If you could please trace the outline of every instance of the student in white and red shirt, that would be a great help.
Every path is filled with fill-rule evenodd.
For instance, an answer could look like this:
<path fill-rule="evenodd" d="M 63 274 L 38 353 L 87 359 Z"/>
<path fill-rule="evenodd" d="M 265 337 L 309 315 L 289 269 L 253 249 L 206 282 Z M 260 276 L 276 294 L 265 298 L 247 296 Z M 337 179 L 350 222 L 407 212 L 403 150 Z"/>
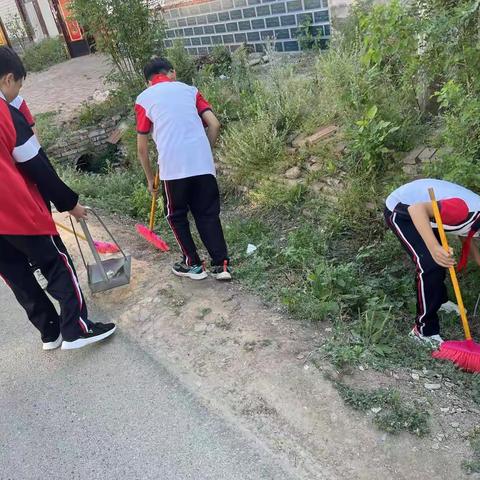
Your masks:
<path fill-rule="evenodd" d="M 409 335 L 433 346 L 442 343 L 438 313 L 440 307 L 448 301 L 447 290 L 445 285 L 446 269 L 456 264 L 452 251 L 447 253 L 440 244 L 437 226 L 434 220 L 432 205 L 429 196 L 428 189 L 433 188 L 439 204 L 440 212 L 446 233 L 462 237 L 463 247 L 457 269 L 461 270 L 465 267 L 470 253 L 480 266 L 480 253 L 473 239 L 479 235 L 480 225 L 480 196 L 462 186 L 446 181 L 434 179 L 421 179 L 403 185 L 390 194 L 386 200 L 385 217 L 387 224 L 399 239 L 416 266 L 417 313 L 415 326 Z"/>
<path fill-rule="evenodd" d="M 86 217 L 86 209 L 78 201 L 78 195 L 62 182 L 52 166 L 23 114 L 15 107 L 10 104 L 17 97 L 26 74 L 25 68 L 16 53 L 8 47 L 0 47 L 0 269 L 0 275 L 11 289 L 32 323 L 40 332 L 44 350 L 79 348 L 107 337 L 115 331 L 115 324 L 96 324 L 89 320 L 86 306 L 71 259 L 56 230 L 47 202 L 53 202 L 59 212 L 67 211 L 77 219 Z M 38 266 L 48 282 L 47 292 L 60 303 L 60 316 L 46 294 L 36 281 L 30 266 L 30 260 Z"/>
<path fill-rule="evenodd" d="M 191 234 L 188 216 L 188 211 L 192 213 L 200 236 L 211 257 L 211 273 L 217 280 L 231 280 L 227 248 L 219 216 L 220 212 L 220 200 L 212 149 L 218 138 L 220 126 L 208 103 L 196 88 L 176 81 L 176 73 L 171 63 L 167 59 L 157 58 L 147 64 L 144 69 L 145 78 L 150 86 L 138 96 L 135 106 L 137 125 L 138 154 L 147 178 L 149 190 L 154 191 L 154 176 L 148 154 L 148 135 L 152 135 L 158 151 L 158 164 L 168 222 L 183 254 L 183 259 L 174 265 L 172 271 L 176 275 L 198 280 L 208 277 Z"/>

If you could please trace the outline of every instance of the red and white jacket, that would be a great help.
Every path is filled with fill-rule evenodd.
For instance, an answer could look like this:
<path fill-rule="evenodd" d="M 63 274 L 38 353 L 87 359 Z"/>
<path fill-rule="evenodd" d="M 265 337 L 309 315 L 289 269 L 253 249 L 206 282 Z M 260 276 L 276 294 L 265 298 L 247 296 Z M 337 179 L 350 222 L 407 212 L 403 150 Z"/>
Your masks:
<path fill-rule="evenodd" d="M 26 117 L 15 107 L 7 103 L 4 97 L 0 92 L 0 235 L 58 235 L 49 208 L 49 201 L 53 203 L 59 211 L 68 211 L 74 208 L 78 201 L 78 195 L 65 185 L 52 167 L 27 121 Z"/>

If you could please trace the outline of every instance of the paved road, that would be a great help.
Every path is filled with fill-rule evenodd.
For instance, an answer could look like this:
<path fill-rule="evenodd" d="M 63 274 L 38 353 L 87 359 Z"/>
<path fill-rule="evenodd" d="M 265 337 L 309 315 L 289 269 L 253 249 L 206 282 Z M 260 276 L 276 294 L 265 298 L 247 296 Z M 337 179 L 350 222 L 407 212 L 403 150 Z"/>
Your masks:
<path fill-rule="evenodd" d="M 21 94 L 26 100 L 31 110 L 34 115 L 61 110 L 63 119 L 67 119 L 73 113 L 77 112 L 80 106 L 98 91 L 105 92 L 109 87 L 105 85 L 104 78 L 113 70 L 106 57 L 100 54 L 78 57 L 56 65 L 44 71 L 40 72 L 29 73 L 22 89 Z M 54 92 L 54 94 L 46 94 L 46 92 Z"/>
<path fill-rule="evenodd" d="M 2 330 L 0 337 L 0 480 L 137 480 L 217 479 L 230 480 L 293 479 L 261 445 L 207 409 L 162 366 L 119 332 L 109 343 L 73 352 L 43 352 L 36 331 L 30 325 L 4 285 L 0 284 L 0 323 Z"/>

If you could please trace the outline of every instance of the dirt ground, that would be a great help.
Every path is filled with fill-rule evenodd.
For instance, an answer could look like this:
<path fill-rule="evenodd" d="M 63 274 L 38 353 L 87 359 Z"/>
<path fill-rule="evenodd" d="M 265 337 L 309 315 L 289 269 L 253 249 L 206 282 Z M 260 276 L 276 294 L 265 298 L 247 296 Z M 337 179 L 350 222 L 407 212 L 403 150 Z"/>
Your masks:
<path fill-rule="evenodd" d="M 449 385 L 443 385 L 441 390 L 430 391 L 423 388 L 425 372 L 420 372 L 415 383 L 409 373 L 386 375 L 364 370 L 354 377 L 354 381 L 367 387 L 392 386 L 410 394 L 420 391 L 432 414 L 432 433 L 427 438 L 418 438 L 411 434 L 390 435 L 375 429 L 368 415 L 357 413 L 345 406 L 331 383 L 323 374 L 332 367 L 312 361 L 312 356 L 327 334 L 324 327 L 297 322 L 266 305 L 257 297 L 244 291 L 239 283 L 221 284 L 210 278 L 201 282 L 180 279 L 170 274 L 170 266 L 177 257 L 176 245 L 169 254 L 157 252 L 136 234 L 133 224 L 117 217 L 105 218 L 133 260 L 132 284 L 105 293 L 92 295 L 88 292 L 85 270 L 81 265 L 77 247 L 71 234 L 62 235 L 77 263 L 82 284 L 92 310 L 98 314 L 106 313 L 116 319 L 122 331 L 144 347 L 150 354 L 159 359 L 186 384 L 193 394 L 199 396 L 214 409 L 250 431 L 295 468 L 301 479 L 357 479 L 374 480 L 480 478 L 466 475 L 461 468 L 461 460 L 469 458 L 469 446 L 464 433 L 478 424 L 478 410 L 463 404 Z M 107 240 L 93 221 L 90 225 L 95 236 Z M 65 215 L 57 215 L 66 224 Z"/>

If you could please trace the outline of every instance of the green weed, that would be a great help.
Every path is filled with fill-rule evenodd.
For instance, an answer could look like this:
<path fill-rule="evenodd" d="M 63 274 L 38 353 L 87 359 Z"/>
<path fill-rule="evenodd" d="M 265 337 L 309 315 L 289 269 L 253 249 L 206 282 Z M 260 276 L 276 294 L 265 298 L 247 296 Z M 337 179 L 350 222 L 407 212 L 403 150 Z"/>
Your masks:
<path fill-rule="evenodd" d="M 468 474 L 480 473 L 480 431 L 477 427 L 471 434 L 469 439 L 471 448 L 472 449 L 473 457 L 471 460 L 463 462 L 462 466 Z"/>
<path fill-rule="evenodd" d="M 67 60 L 68 59 L 66 47 L 63 41 L 59 38 L 53 39 L 54 38 L 49 38 L 26 48 L 23 53 L 22 57 L 26 70 L 33 72 L 40 71 Z"/>
<path fill-rule="evenodd" d="M 372 410 L 374 414 L 374 423 L 380 429 L 393 434 L 403 431 L 407 431 L 418 436 L 423 436 L 429 433 L 430 429 L 428 424 L 429 414 L 427 411 L 423 410 L 417 405 L 408 405 L 403 402 L 398 392 L 393 389 L 380 389 L 368 391 L 368 390 L 357 389 L 337 381 L 333 383 L 335 387 L 346 404 L 357 410 L 366 412 Z"/>

